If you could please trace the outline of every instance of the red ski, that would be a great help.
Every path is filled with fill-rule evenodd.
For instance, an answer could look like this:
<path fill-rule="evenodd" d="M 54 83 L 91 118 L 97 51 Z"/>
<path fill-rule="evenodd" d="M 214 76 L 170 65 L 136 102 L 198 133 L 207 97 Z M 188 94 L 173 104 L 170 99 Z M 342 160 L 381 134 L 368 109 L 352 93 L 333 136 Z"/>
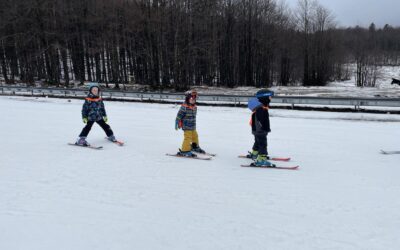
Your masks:
<path fill-rule="evenodd" d="M 281 166 L 277 166 L 274 164 L 271 166 L 256 166 L 253 162 L 252 164 L 246 165 L 241 165 L 241 167 L 247 167 L 264 168 L 278 169 L 289 170 L 298 170 L 299 166 L 287 166 L 289 167 Z"/>
<path fill-rule="evenodd" d="M 268 157 L 268 160 L 273 161 L 282 161 L 287 162 L 291 160 L 291 158 L 289 157 Z M 240 155 L 237 157 L 242 158 L 253 159 L 251 158 L 250 158 L 246 155 Z"/>
<path fill-rule="evenodd" d="M 210 156 L 198 156 L 200 155 L 192 156 L 184 156 L 176 154 L 167 154 L 169 153 L 165 154 L 168 156 L 172 156 L 182 158 L 194 159 L 201 160 L 210 160 L 213 158 Z"/>
<path fill-rule="evenodd" d="M 123 146 L 124 144 L 124 142 L 118 140 L 114 141 L 110 141 L 106 136 L 105 139 L 119 146 Z"/>
<path fill-rule="evenodd" d="M 119 146 L 124 146 L 124 142 L 120 141 L 116 140 L 118 141 L 113 141 L 113 143 L 118 145 Z"/>

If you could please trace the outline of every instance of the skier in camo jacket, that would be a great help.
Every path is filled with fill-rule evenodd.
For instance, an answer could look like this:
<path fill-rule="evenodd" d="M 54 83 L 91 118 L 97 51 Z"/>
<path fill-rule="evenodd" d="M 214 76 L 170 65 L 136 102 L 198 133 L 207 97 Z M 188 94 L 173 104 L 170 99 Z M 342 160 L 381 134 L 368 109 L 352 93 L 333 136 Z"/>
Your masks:
<path fill-rule="evenodd" d="M 197 92 L 194 90 L 190 90 L 185 93 L 185 102 L 181 106 L 176 118 L 175 123 L 175 130 L 182 129 L 184 132 L 184 140 L 182 144 L 182 147 L 178 153 L 178 155 L 189 157 L 193 157 L 197 156 L 192 152 L 202 153 L 206 152 L 200 148 L 198 134 L 196 130 L 196 125 L 197 105 L 196 107 Z"/>
<path fill-rule="evenodd" d="M 99 124 L 106 134 L 109 141 L 115 142 L 116 139 L 112 130 L 110 126 L 107 124 L 108 120 L 104 104 L 102 99 L 100 96 L 100 87 L 96 84 L 92 84 L 90 87 L 88 96 L 85 99 L 82 109 L 82 120 L 86 125 L 80 134 L 78 139 L 75 144 L 82 146 L 87 146 L 91 145 L 86 141 L 86 139 L 94 123 Z"/>

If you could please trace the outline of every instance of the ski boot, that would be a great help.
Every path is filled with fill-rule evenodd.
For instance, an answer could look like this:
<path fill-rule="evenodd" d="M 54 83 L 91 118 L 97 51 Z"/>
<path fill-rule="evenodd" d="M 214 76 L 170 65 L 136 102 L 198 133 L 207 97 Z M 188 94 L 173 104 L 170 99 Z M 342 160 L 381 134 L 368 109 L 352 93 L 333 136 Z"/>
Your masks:
<path fill-rule="evenodd" d="M 196 157 L 198 156 L 190 151 L 183 151 L 179 149 L 179 152 L 177 154 L 178 156 L 189 157 Z"/>
<path fill-rule="evenodd" d="M 255 160 L 254 165 L 257 166 L 262 167 L 260 166 L 268 167 L 272 167 L 274 166 L 271 162 L 267 161 L 267 155 L 258 155 L 256 159 Z"/>
<path fill-rule="evenodd" d="M 110 135 L 112 136 L 107 137 L 108 140 L 112 142 L 117 142 L 117 141 L 114 135 Z"/>
<path fill-rule="evenodd" d="M 86 141 L 86 137 L 79 137 L 76 142 L 75 144 L 81 146 L 90 146 L 90 144 Z"/>
<path fill-rule="evenodd" d="M 203 154 L 207 153 L 202 149 L 195 143 L 192 143 L 192 149 L 191 151 L 202 154 Z"/>
<path fill-rule="evenodd" d="M 258 155 L 258 151 L 254 150 L 253 149 L 250 153 L 250 150 L 248 155 L 246 155 L 247 158 L 255 160 L 256 159 Z"/>

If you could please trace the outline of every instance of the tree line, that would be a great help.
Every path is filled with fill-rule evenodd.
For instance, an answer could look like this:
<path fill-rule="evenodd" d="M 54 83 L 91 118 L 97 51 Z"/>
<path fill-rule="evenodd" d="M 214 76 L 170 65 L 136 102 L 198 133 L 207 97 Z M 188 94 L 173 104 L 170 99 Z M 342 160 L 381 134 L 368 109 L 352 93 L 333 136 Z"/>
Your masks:
<path fill-rule="evenodd" d="M 366 79 L 365 71 L 371 65 L 400 65 L 400 29 L 388 25 L 378 29 L 373 24 L 368 28 L 358 27 L 338 28 L 332 12 L 313 0 L 300 0 L 296 9 L 292 10 L 284 4 L 275 0 L 0 0 L 0 75 L 6 83 L 42 81 L 50 85 L 70 86 L 71 83 L 89 81 L 119 84 L 131 83 L 149 85 L 155 89 L 170 88 L 180 90 L 196 85 L 222 86 L 227 87 L 245 86 L 268 87 L 272 84 L 286 86 L 300 83 L 305 86 L 321 86 L 331 81 L 349 78 L 347 64 L 355 62 L 357 66 L 357 77 Z M 367 85 L 366 80 L 359 85 Z"/>

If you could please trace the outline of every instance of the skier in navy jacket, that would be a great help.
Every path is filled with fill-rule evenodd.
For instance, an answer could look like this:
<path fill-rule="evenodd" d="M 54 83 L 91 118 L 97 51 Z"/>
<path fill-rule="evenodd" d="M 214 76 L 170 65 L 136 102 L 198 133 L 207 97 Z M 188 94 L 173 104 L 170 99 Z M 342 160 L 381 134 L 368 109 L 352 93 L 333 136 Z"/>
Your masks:
<path fill-rule="evenodd" d="M 254 136 L 255 140 L 252 151 L 247 157 L 255 159 L 255 164 L 258 166 L 268 166 L 273 165 L 268 161 L 267 140 L 267 136 L 271 131 L 269 116 L 269 105 L 274 92 L 267 89 L 262 89 L 256 93 L 255 98 L 251 99 L 248 105 L 250 110 L 253 112 L 251 118 L 250 124 L 252 128 L 252 133 Z"/>
<path fill-rule="evenodd" d="M 85 99 L 82 109 L 82 120 L 86 125 L 81 132 L 77 141 L 75 144 L 82 146 L 90 146 L 86 139 L 94 123 L 99 124 L 106 134 L 109 140 L 114 142 L 117 141 L 111 128 L 107 123 L 108 120 L 104 104 L 102 99 L 100 96 L 100 89 L 98 85 L 92 85 L 89 90 L 89 94 Z"/>

